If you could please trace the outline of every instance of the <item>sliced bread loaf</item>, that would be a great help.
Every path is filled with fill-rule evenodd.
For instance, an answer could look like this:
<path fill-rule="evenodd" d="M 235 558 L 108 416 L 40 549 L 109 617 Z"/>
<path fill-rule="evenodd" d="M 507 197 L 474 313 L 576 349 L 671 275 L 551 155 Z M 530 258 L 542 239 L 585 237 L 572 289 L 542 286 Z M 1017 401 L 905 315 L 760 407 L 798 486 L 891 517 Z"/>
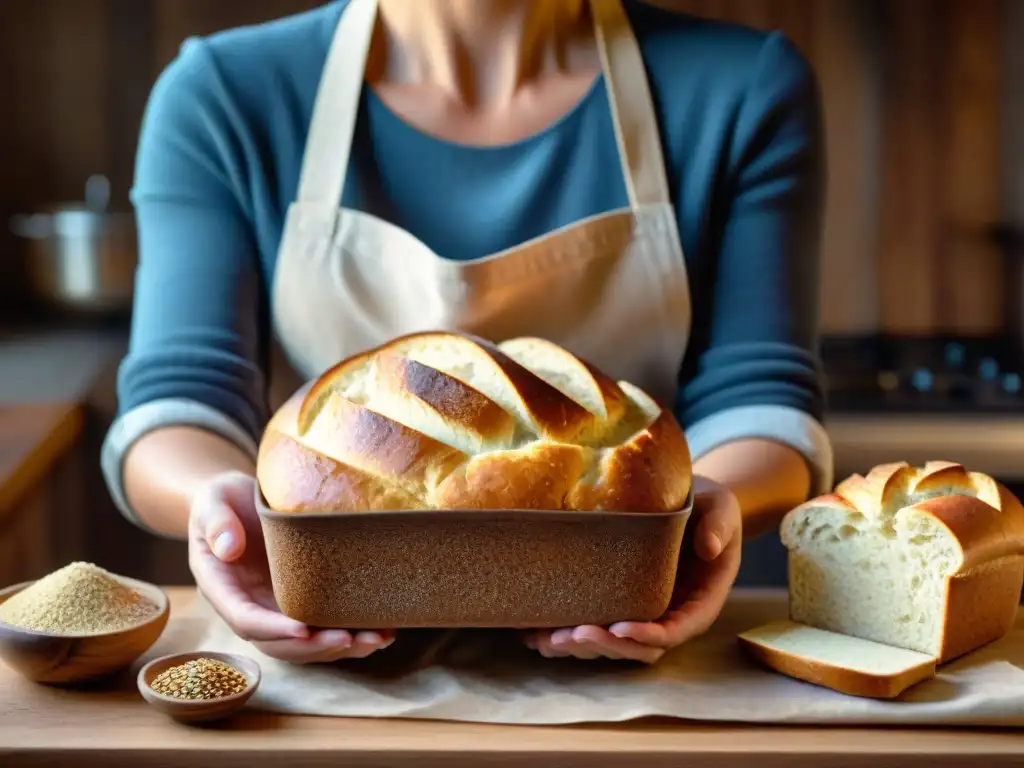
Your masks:
<path fill-rule="evenodd" d="M 799 623 L 933 656 L 941 663 L 971 651 L 1004 635 L 1012 625 L 1018 608 L 1024 576 L 1024 510 L 1018 500 L 992 478 L 950 462 L 930 462 L 919 469 L 900 462 L 879 466 L 863 477 L 856 474 L 839 484 L 833 493 L 810 501 L 787 514 L 781 528 L 781 538 L 789 552 L 790 618 Z"/>

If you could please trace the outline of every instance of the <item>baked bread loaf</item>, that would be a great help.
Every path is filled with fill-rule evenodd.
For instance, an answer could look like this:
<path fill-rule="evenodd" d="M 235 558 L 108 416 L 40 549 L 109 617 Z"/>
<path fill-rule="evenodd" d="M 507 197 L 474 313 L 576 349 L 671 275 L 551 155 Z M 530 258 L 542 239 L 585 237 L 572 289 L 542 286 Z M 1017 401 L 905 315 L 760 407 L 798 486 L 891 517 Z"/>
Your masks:
<path fill-rule="evenodd" d="M 615 381 L 554 343 L 534 338 L 517 338 L 497 345 L 469 335 L 445 331 L 407 335 L 337 364 L 286 403 L 272 418 L 258 447 L 257 476 L 265 501 L 274 511 L 299 513 L 426 509 L 526 509 L 668 513 L 684 508 L 691 486 L 691 460 L 685 436 L 675 417 L 633 384 Z"/>
<path fill-rule="evenodd" d="M 790 618 L 797 623 L 927 654 L 941 663 L 956 658 L 1004 635 L 1011 628 L 1018 609 L 1024 575 L 1024 510 L 1017 498 L 990 477 L 949 462 L 935 461 L 918 468 L 900 462 L 878 466 L 864 476 L 854 475 L 840 483 L 832 494 L 816 498 L 791 511 L 782 522 L 781 539 L 788 550 Z"/>

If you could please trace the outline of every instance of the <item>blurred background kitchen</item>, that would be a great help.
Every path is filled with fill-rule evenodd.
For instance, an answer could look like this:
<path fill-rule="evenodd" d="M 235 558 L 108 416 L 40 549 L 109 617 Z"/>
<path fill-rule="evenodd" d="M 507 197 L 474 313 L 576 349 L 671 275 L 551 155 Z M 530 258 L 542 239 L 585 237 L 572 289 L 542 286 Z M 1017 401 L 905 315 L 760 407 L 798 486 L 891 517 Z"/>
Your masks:
<path fill-rule="evenodd" d="M 1019 0 L 661 0 L 674 8 L 785 31 L 813 62 L 822 84 L 829 146 L 830 184 L 821 280 L 822 349 L 830 393 L 829 427 L 836 453 L 837 478 L 887 460 L 953 459 L 994 475 L 1024 494 L 1024 275 L 1024 3 Z M 161 583 L 190 583 L 183 545 L 147 537 L 122 519 L 110 501 L 98 469 L 99 446 L 115 411 L 115 373 L 126 344 L 136 246 L 128 198 L 139 122 L 151 85 L 186 37 L 297 12 L 320 3 L 305 0 L 0 0 L 0 261 L 0 584 L 38 577 L 74 558 L 88 559 L 129 575 Z"/>

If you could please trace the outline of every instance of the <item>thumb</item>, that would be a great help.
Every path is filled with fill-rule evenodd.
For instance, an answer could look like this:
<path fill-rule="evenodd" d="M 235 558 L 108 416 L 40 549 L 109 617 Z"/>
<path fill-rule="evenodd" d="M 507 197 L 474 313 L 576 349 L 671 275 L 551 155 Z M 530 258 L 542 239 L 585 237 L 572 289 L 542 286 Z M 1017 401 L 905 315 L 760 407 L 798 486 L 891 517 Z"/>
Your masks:
<path fill-rule="evenodd" d="M 225 562 L 230 562 L 239 558 L 245 550 L 246 536 L 244 528 L 237 514 L 223 494 L 216 491 L 205 495 L 197 501 L 197 529 L 209 548 L 218 559 Z"/>
<path fill-rule="evenodd" d="M 742 516 L 737 499 L 726 487 L 708 487 L 695 497 L 695 506 L 700 509 L 700 516 L 694 543 L 698 556 L 705 561 L 715 560 L 740 532 Z"/>

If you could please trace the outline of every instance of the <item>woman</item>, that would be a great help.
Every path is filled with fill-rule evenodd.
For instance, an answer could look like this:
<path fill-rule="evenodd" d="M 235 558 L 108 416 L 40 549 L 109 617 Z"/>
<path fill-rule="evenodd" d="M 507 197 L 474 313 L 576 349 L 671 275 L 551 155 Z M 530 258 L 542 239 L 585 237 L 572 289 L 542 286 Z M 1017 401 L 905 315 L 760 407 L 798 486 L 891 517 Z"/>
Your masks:
<path fill-rule="evenodd" d="M 461 328 L 493 339 L 523 334 L 545 336 L 674 405 L 691 443 L 697 475 L 696 558 L 685 560 L 684 600 L 659 622 L 534 632 L 526 642 L 547 656 L 628 658 L 648 662 L 711 625 L 737 575 L 742 539 L 774 527 L 779 514 L 832 482 L 813 345 L 822 175 L 819 107 L 814 76 L 785 39 L 618 0 L 344 0 L 283 20 L 189 41 L 157 82 L 143 123 L 134 192 L 142 248 L 131 344 L 118 378 L 121 413 L 104 446 L 104 467 L 114 497 L 127 517 L 159 535 L 188 536 L 191 569 L 201 590 L 235 631 L 271 655 L 302 662 L 366 656 L 395 640 L 392 632 L 315 631 L 278 613 L 272 599 L 260 529 L 252 507 L 254 451 L 268 412 L 265 392 L 271 335 L 279 341 L 300 381 L 309 380 L 338 359 L 402 333 L 429 328 Z"/>

